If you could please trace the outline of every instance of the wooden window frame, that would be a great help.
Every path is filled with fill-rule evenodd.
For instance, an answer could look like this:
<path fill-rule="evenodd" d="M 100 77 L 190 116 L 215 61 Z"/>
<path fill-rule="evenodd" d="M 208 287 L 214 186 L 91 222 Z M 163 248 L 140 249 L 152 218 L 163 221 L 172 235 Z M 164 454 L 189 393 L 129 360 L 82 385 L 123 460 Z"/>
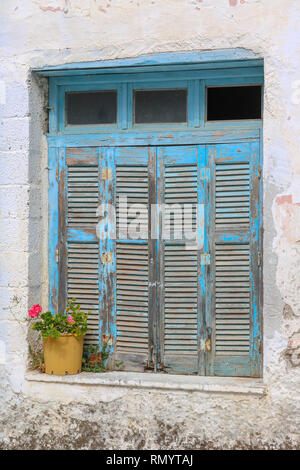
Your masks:
<path fill-rule="evenodd" d="M 123 61 L 115 61 L 115 67 L 101 67 L 86 71 L 85 75 L 79 66 L 66 71 L 55 69 L 37 72 L 43 75 L 49 76 L 49 135 L 62 134 L 87 134 L 107 132 L 113 130 L 125 130 L 134 128 L 137 132 L 145 130 L 158 129 L 212 128 L 216 126 L 235 127 L 255 127 L 260 126 L 262 120 L 226 121 L 210 122 L 206 121 L 206 88 L 210 86 L 249 86 L 254 85 L 263 86 L 263 61 L 260 59 L 228 61 L 222 61 L 214 63 L 187 63 L 183 65 L 169 65 L 166 57 L 166 65 L 133 66 L 127 67 L 118 65 Z M 187 124 L 141 124 L 133 126 L 133 89 L 166 89 L 168 88 L 188 88 L 188 104 L 187 108 L 188 120 Z M 64 96 L 65 92 L 111 90 L 116 88 L 118 95 L 118 112 L 117 124 L 65 126 L 65 100 Z"/>
<path fill-rule="evenodd" d="M 245 54 L 243 59 L 230 52 L 221 54 L 222 60 L 216 60 L 216 55 L 211 57 L 204 54 L 202 62 L 198 56 L 185 54 L 184 61 L 180 55 L 164 54 L 156 56 L 157 65 L 150 65 L 142 58 L 138 62 L 122 61 L 112 61 L 96 64 L 75 64 L 69 67 L 65 66 L 36 70 L 39 74 L 49 77 L 49 132 L 47 136 L 49 151 L 49 238 L 48 260 L 49 264 L 49 308 L 55 312 L 60 305 L 58 293 L 59 289 L 59 272 L 57 258 L 57 249 L 60 235 L 58 199 L 60 178 L 58 173 L 59 163 L 63 158 L 65 148 L 73 146 L 94 146 L 125 145 L 133 145 L 137 138 L 140 145 L 153 145 L 214 144 L 250 140 L 259 142 L 259 156 L 258 163 L 261 173 L 262 163 L 262 120 L 222 121 L 206 121 L 206 88 L 210 86 L 247 85 L 261 85 L 263 94 L 263 61 Z M 188 123 L 170 125 L 152 124 L 132 126 L 133 89 L 143 89 L 182 88 L 183 82 L 188 89 Z M 118 116 L 116 125 L 78 126 L 65 126 L 65 93 L 71 91 L 114 90 L 118 91 Z M 258 244 L 261 257 L 262 249 L 262 205 L 259 209 L 259 227 Z M 259 298 L 260 311 L 258 313 L 262 325 L 262 273 L 260 269 Z M 252 348 L 261 351 L 262 337 L 261 325 Z M 255 376 L 262 376 L 262 354 L 260 353 L 258 368 L 255 372 Z M 259 197 L 262 202 L 262 182 L 259 186 Z"/>

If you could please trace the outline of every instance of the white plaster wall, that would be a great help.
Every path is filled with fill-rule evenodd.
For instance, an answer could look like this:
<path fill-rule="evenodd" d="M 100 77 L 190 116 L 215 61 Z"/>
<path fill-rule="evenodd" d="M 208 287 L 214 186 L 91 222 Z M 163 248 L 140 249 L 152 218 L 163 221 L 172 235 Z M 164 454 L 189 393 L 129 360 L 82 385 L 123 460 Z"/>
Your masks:
<path fill-rule="evenodd" d="M 40 433 L 35 435 L 39 427 L 59 436 L 53 445 L 73 446 L 67 438 L 73 428 L 77 447 L 94 445 L 111 448 L 152 445 L 170 447 L 180 443 L 186 446 L 295 446 L 299 445 L 300 257 L 300 2 L 293 0 L 104 0 L 1 0 L 0 5 L 0 235 L 0 410 L 0 447 L 45 446 Z M 264 135 L 264 378 L 269 392 L 265 398 L 250 397 L 236 398 L 194 394 L 153 393 L 144 391 L 121 393 L 109 406 L 99 399 L 96 404 L 97 411 L 87 404 L 72 402 L 72 406 L 65 407 L 45 395 L 33 402 L 23 393 L 27 354 L 27 308 L 33 303 L 47 304 L 47 162 L 45 109 L 47 90 L 45 81 L 32 78 L 30 68 L 71 62 L 131 57 L 154 52 L 222 49 L 236 47 L 249 49 L 263 57 L 265 62 Z M 24 434 L 30 429 L 31 440 Z M 113 416 L 113 426 L 108 426 Z"/>

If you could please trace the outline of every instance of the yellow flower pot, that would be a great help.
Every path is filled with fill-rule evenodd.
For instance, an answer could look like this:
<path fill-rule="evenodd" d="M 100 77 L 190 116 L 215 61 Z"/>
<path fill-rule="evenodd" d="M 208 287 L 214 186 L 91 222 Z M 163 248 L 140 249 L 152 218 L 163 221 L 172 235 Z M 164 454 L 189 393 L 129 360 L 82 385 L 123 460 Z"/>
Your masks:
<path fill-rule="evenodd" d="M 43 338 L 44 347 L 44 351 L 45 373 L 52 375 L 69 375 L 81 373 L 82 362 L 83 344 L 84 337 L 78 338 L 70 334 L 62 335 L 58 338 Z"/>

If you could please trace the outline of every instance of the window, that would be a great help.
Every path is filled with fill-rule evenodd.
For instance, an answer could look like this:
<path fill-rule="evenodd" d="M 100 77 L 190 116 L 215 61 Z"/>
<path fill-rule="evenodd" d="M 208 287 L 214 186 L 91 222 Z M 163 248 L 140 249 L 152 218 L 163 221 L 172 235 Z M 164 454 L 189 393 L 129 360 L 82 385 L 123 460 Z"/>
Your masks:
<path fill-rule="evenodd" d="M 261 119 L 261 86 L 231 86 L 229 87 L 207 87 L 207 121 L 230 120 Z"/>
<path fill-rule="evenodd" d="M 80 125 L 103 124 L 111 124 L 116 123 L 117 117 L 117 91 L 94 91 L 92 92 L 78 92 L 66 93 L 66 107 L 67 125 Z"/>
<path fill-rule="evenodd" d="M 138 90 L 134 92 L 134 121 L 136 124 L 151 123 L 182 123 L 187 122 L 187 90 Z"/>
<path fill-rule="evenodd" d="M 232 80 L 232 68 L 221 70 L 185 68 L 181 63 L 177 72 L 170 68 L 170 81 L 164 68 L 161 73 L 154 69 L 129 73 L 121 70 L 101 75 L 70 77 L 51 77 L 57 90 L 52 103 L 59 103 L 50 121 L 49 150 L 49 231 L 52 238 L 50 246 L 50 303 L 53 310 L 63 310 L 68 299 L 76 297 L 84 311 L 89 312 L 89 329 L 85 339 L 87 344 L 100 344 L 104 335 L 111 335 L 113 343 L 113 363 L 123 361 L 122 370 L 226 376 L 259 376 L 261 372 L 261 322 L 262 306 L 261 283 L 262 275 L 260 263 L 262 239 L 261 200 L 261 101 L 262 67 L 257 65 L 257 76 L 253 75 L 253 66 L 247 83 L 247 67 L 238 67 Z M 228 128 L 217 120 L 230 121 Z"/>

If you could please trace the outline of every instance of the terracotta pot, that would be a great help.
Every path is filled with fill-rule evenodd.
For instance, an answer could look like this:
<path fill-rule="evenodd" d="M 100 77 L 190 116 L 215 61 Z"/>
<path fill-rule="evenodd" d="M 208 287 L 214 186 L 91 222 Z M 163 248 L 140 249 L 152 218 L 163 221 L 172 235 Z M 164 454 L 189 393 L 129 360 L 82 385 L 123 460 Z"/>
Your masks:
<path fill-rule="evenodd" d="M 45 373 L 52 375 L 71 375 L 80 373 L 82 365 L 83 343 L 84 337 L 78 338 L 70 334 L 62 335 L 58 338 L 43 338 L 44 347 L 44 351 Z"/>

